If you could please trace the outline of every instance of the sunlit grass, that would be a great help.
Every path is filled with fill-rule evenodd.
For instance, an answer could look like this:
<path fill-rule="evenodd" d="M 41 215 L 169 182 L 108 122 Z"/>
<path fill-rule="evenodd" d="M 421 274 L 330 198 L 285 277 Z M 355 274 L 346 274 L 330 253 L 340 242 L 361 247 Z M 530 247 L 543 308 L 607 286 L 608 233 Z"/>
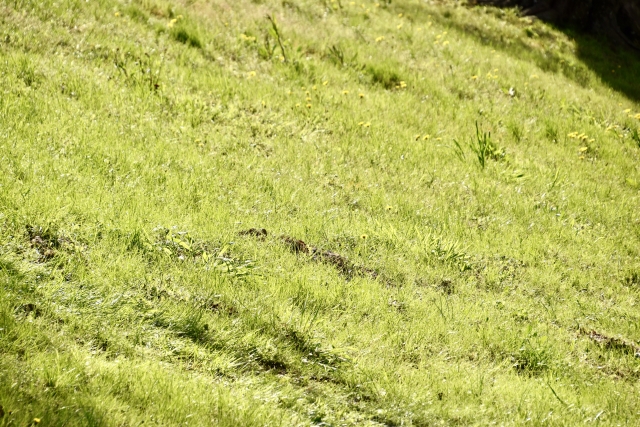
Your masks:
<path fill-rule="evenodd" d="M 640 106 L 631 93 L 616 92 L 640 73 L 638 60 L 621 54 L 614 83 L 580 59 L 578 41 L 540 22 L 521 19 L 513 11 L 459 6 L 457 2 L 237 1 L 183 2 L 102 0 L 97 2 L 2 2 L 0 6 L 0 318 L 0 425 L 109 425 L 409 425 L 578 425 L 635 425 L 638 420 L 640 249 Z"/>

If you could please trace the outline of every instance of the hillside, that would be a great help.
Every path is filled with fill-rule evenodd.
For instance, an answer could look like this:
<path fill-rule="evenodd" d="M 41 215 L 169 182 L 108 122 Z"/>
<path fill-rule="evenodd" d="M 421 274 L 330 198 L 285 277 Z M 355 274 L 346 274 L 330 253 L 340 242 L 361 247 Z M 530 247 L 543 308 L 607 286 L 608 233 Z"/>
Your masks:
<path fill-rule="evenodd" d="M 459 1 L 223 0 L 168 2 L 161 0 L 1 0 L 0 9 L 0 426 L 101 426 L 178 425 L 262 426 L 637 425 L 640 421 L 640 119 L 640 59 L 594 39 L 559 30 L 506 9 L 466 6 Z"/>

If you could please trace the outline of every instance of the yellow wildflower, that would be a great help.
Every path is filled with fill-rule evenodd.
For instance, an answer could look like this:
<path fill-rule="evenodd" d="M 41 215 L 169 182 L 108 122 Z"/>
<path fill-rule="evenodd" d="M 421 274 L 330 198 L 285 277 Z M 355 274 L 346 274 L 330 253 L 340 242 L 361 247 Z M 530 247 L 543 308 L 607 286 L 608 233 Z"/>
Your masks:
<path fill-rule="evenodd" d="M 359 96 L 361 99 L 364 98 L 364 94 L 362 93 L 360 93 Z"/>
<path fill-rule="evenodd" d="M 377 43 L 382 41 L 386 38 L 384 36 L 380 36 L 375 39 L 375 40 Z"/>
<path fill-rule="evenodd" d="M 251 78 L 256 76 L 256 71 L 249 71 L 247 74 L 248 78 Z"/>
<path fill-rule="evenodd" d="M 114 14 L 115 17 L 119 17 L 120 16 L 120 12 L 116 11 Z"/>
<path fill-rule="evenodd" d="M 425 134 L 427 135 L 424 135 L 423 140 L 427 140 L 430 139 L 430 135 L 429 134 Z"/>
<path fill-rule="evenodd" d="M 473 80 L 477 80 L 478 78 L 478 76 L 476 75 L 474 75 L 470 78 Z"/>
<path fill-rule="evenodd" d="M 306 107 L 309 109 L 313 106 L 309 103 L 305 105 L 307 106 Z"/>
<path fill-rule="evenodd" d="M 167 24 L 168 28 L 173 28 L 175 24 L 177 21 L 177 19 L 173 18 L 175 19 L 173 19 Z"/>
<path fill-rule="evenodd" d="M 348 95 L 349 93 L 349 91 L 347 90 L 343 90 L 342 93 L 344 95 Z"/>

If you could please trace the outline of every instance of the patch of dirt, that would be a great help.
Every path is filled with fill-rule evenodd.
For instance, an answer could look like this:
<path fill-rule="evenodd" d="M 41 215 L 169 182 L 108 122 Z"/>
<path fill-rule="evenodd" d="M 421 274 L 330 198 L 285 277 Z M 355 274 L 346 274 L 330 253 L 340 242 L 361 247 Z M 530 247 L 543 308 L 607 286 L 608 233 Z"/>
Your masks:
<path fill-rule="evenodd" d="M 263 240 L 267 237 L 268 233 L 266 229 L 263 228 L 261 229 L 252 228 L 244 231 L 242 231 L 238 234 L 241 235 L 250 236 L 259 238 Z"/>
<path fill-rule="evenodd" d="M 62 245 L 64 240 L 61 238 L 54 232 L 48 229 L 43 229 L 42 227 L 26 225 L 27 236 L 29 240 L 31 247 L 35 249 L 40 256 L 39 259 L 40 262 L 45 262 L 53 258 Z"/>
<path fill-rule="evenodd" d="M 594 330 L 586 330 L 581 328 L 580 333 L 587 336 L 592 340 L 606 350 L 622 352 L 623 353 L 636 355 L 636 357 L 640 357 L 640 347 L 634 343 L 621 338 L 613 337 L 605 335 Z"/>
<path fill-rule="evenodd" d="M 279 240 L 290 249 L 293 253 L 309 255 L 314 260 L 334 267 L 344 276 L 348 279 L 358 276 L 361 277 L 369 277 L 373 279 L 383 278 L 380 273 L 374 269 L 352 263 L 345 257 L 332 251 L 325 251 L 317 247 L 311 246 L 301 240 L 285 235 L 280 235 Z M 263 241 L 268 235 L 267 229 L 262 228 L 253 228 L 239 232 L 239 235 L 255 237 Z M 390 280 L 384 280 L 386 283 Z"/>
<path fill-rule="evenodd" d="M 451 280 L 449 279 L 443 279 L 437 286 L 437 288 L 447 295 L 452 295 L 455 291 L 455 286 Z"/>
<path fill-rule="evenodd" d="M 18 307 L 18 310 L 26 315 L 33 313 L 34 317 L 39 317 L 43 314 L 42 313 L 41 309 L 34 304 L 32 303 L 28 303 L 22 305 Z"/>
<path fill-rule="evenodd" d="M 210 311 L 214 313 L 224 314 L 230 316 L 236 315 L 238 311 L 234 306 L 230 304 L 223 301 L 208 301 L 202 304 L 202 306 L 205 309 Z"/>

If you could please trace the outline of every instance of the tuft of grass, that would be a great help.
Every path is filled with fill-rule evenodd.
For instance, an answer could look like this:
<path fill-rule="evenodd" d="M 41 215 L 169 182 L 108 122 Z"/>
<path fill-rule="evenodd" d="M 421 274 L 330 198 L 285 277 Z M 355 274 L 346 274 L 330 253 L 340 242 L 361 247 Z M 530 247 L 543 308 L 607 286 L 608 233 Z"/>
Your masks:
<path fill-rule="evenodd" d="M 636 128 L 631 130 L 631 137 L 632 139 L 638 147 L 639 149 L 640 147 L 640 131 Z"/>
<path fill-rule="evenodd" d="M 184 25 L 179 25 L 171 30 L 171 35 L 173 39 L 181 43 L 194 48 L 200 49 L 204 46 L 198 34 L 194 29 Z"/>
<path fill-rule="evenodd" d="M 376 64 L 370 64 L 365 67 L 365 71 L 370 77 L 372 84 L 381 86 L 386 89 L 394 89 L 399 85 L 402 79 L 401 79 L 400 75 L 393 65 L 387 62 Z"/>
<path fill-rule="evenodd" d="M 483 169 L 485 168 L 487 160 L 491 159 L 496 160 L 502 159 L 505 155 L 504 151 L 498 148 L 492 140 L 490 132 L 481 132 L 476 121 L 476 138 L 469 145 L 472 151 L 475 155 L 479 165 Z"/>

